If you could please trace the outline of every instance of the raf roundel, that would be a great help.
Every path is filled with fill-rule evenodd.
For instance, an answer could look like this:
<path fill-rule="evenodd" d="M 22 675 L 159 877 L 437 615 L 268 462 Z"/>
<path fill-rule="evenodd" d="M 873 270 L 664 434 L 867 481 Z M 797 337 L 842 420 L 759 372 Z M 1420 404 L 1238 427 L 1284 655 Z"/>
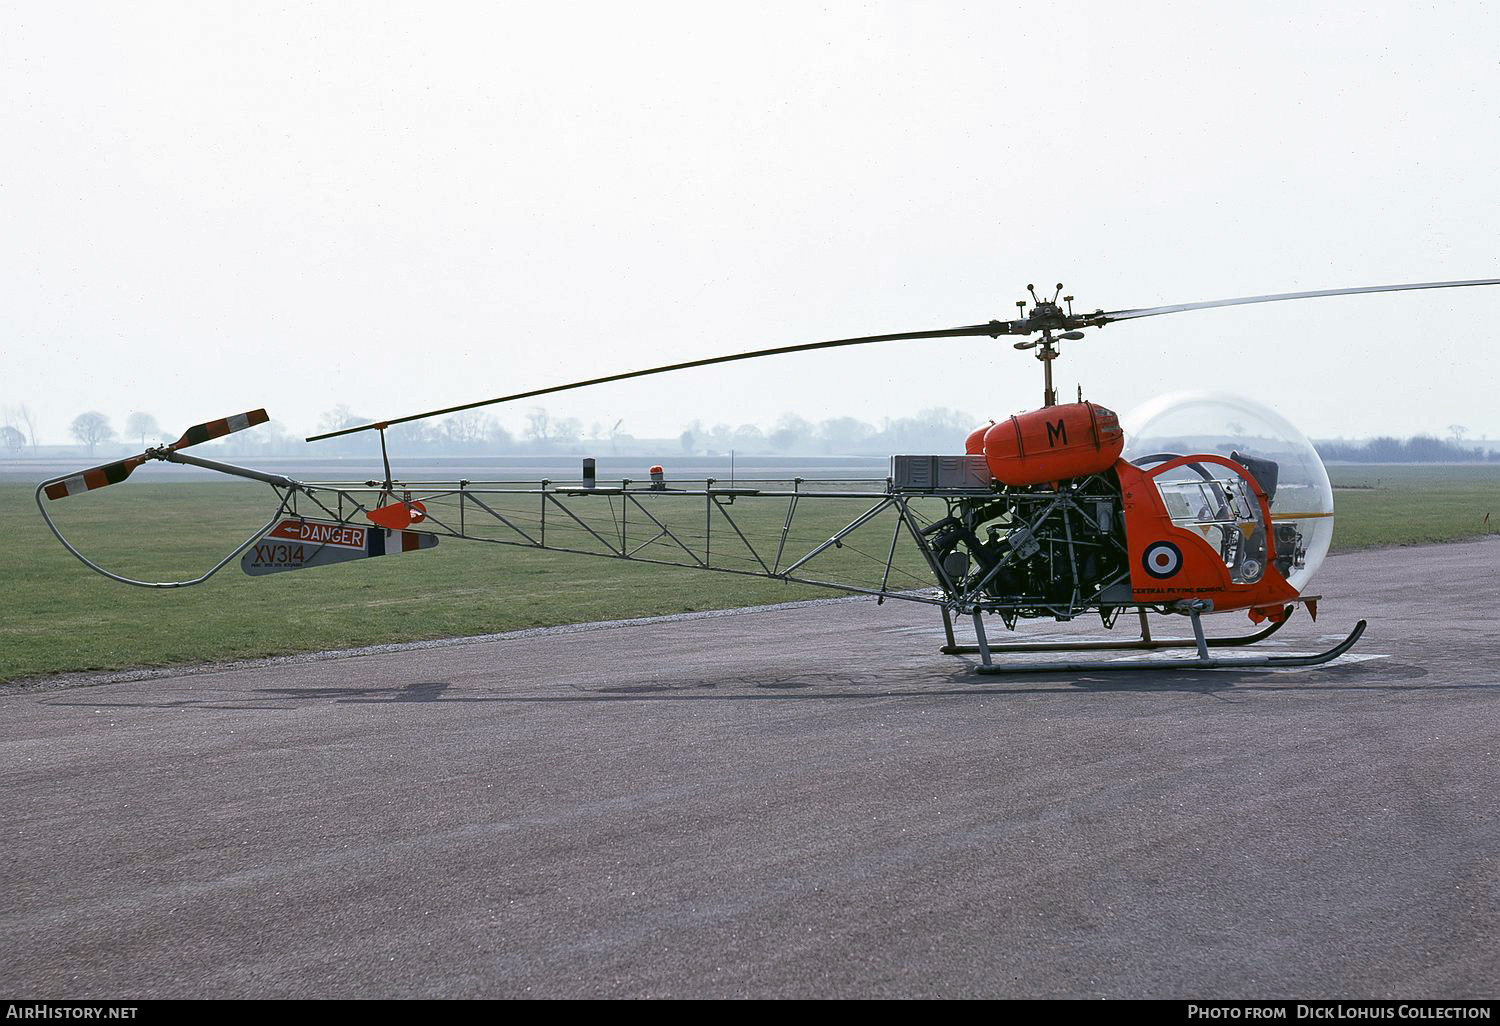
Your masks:
<path fill-rule="evenodd" d="M 1143 555 L 1142 561 L 1144 569 L 1154 578 L 1163 579 L 1175 576 L 1182 563 L 1181 552 L 1175 544 L 1167 541 L 1159 541 L 1147 547 Z"/>

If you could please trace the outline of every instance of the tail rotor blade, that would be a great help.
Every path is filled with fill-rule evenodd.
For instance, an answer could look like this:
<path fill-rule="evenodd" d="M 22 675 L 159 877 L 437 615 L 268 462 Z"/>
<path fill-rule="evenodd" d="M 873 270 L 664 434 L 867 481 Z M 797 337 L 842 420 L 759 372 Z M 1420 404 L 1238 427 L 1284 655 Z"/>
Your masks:
<path fill-rule="evenodd" d="M 265 409 L 260 409 L 229 417 L 196 425 L 187 429 L 179 440 L 167 448 L 175 451 L 211 440 L 267 422 L 269 418 Z"/>
<path fill-rule="evenodd" d="M 41 487 L 48 500 L 56 500 L 124 481 L 136 469 L 152 458 L 160 458 L 161 449 L 151 451 L 46 482 Z M 189 427 L 179 440 L 166 447 L 166 451 L 173 452 L 267 422 L 269 418 L 265 409 L 253 411 Z"/>
<path fill-rule="evenodd" d="M 124 481 L 134 470 L 146 462 L 144 454 L 83 471 L 45 484 L 44 492 L 49 500 L 55 500 Z"/>

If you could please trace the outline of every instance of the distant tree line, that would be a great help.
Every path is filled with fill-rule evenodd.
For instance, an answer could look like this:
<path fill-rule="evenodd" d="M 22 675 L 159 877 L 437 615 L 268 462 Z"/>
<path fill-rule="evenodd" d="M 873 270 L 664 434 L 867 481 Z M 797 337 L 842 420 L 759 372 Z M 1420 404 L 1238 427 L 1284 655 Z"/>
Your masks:
<path fill-rule="evenodd" d="M 597 455 L 661 455 L 664 443 L 687 455 L 718 455 L 733 452 L 745 455 L 886 455 L 896 452 L 947 452 L 962 446 L 963 439 L 979 422 L 968 414 L 944 408 L 926 409 L 911 417 L 884 420 L 879 427 L 847 416 L 815 423 L 791 414 L 782 416 L 769 430 L 753 424 L 712 424 L 695 420 L 671 438 L 638 438 L 627 430 L 625 419 L 585 424 L 575 418 L 557 418 L 541 407 L 526 412 L 526 425 L 518 437 L 483 411 L 471 410 L 440 419 L 394 426 L 387 431 L 388 444 L 406 453 L 447 454 L 487 453 L 502 454 L 590 453 Z M 340 405 L 321 416 L 318 432 L 334 431 L 372 421 Z M 322 452 L 368 453 L 370 438 L 354 435 L 319 443 Z"/>
<path fill-rule="evenodd" d="M 1363 441 L 1321 441 L 1313 443 L 1324 461 L 1384 463 L 1487 462 L 1500 460 L 1500 452 L 1491 452 L 1480 446 L 1466 446 L 1461 441 L 1424 435 L 1403 439 L 1385 436 Z"/>
<path fill-rule="evenodd" d="M 786 413 L 772 426 L 690 423 L 674 437 L 638 438 L 627 431 L 624 419 L 584 424 L 576 418 L 557 418 L 541 407 L 529 410 L 519 438 L 484 411 L 470 410 L 439 419 L 398 425 L 386 431 L 389 447 L 403 454 L 448 455 L 512 454 L 669 455 L 678 451 L 687 455 L 878 455 L 958 452 L 967 434 L 982 422 L 965 413 L 937 406 L 903 418 L 886 418 L 878 426 L 850 416 L 814 422 Z M 1325 461 L 1374 463 L 1500 462 L 1500 452 L 1465 443 L 1466 428 L 1454 424 L 1447 439 L 1424 434 L 1404 439 L 1386 436 L 1365 440 L 1326 440 L 1313 443 Z M 275 421 L 212 443 L 223 452 L 244 455 L 367 455 L 379 445 L 366 433 L 324 441 L 313 450 Z M 123 436 L 118 436 L 108 417 L 96 410 L 78 414 L 70 424 L 70 435 L 93 456 L 100 447 L 115 442 L 109 453 L 126 447 L 135 451 L 166 442 L 155 416 L 138 410 L 126 417 Z M 0 407 L 0 452 L 16 457 L 37 449 L 35 417 L 27 405 Z M 317 426 L 320 433 L 371 422 L 342 404 L 324 413 Z"/>

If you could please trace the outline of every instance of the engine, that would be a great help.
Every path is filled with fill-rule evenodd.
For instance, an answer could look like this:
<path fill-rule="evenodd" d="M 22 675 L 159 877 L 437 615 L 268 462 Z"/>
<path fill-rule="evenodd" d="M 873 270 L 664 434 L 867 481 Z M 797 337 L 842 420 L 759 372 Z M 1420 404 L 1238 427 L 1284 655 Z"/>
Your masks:
<path fill-rule="evenodd" d="M 1097 607 L 1108 624 L 1119 611 L 1112 604 L 1130 601 L 1129 573 L 1119 482 L 1112 469 L 1056 484 L 1008 486 L 991 497 L 949 499 L 948 515 L 922 530 L 953 592 L 1002 603 L 997 610 L 1009 626 L 1019 618 L 1047 616 L 1066 621 L 1087 607 Z"/>

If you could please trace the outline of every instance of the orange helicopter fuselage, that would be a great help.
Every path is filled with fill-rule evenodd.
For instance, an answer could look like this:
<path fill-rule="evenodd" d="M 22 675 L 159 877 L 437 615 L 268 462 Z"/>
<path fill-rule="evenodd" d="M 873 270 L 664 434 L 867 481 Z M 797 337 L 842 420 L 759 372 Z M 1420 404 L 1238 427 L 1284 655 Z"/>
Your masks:
<path fill-rule="evenodd" d="M 1298 594 L 1275 566 L 1274 531 L 1265 533 L 1265 567 L 1259 579 L 1249 583 L 1236 581 L 1217 550 L 1199 531 L 1175 524 L 1156 485 L 1156 478 L 1189 464 L 1216 464 L 1236 474 L 1247 487 L 1259 507 L 1263 526 L 1272 522 L 1266 494 L 1247 469 L 1227 458 L 1212 454 L 1199 454 L 1179 457 L 1146 470 L 1121 459 L 1113 467 L 1120 481 L 1131 574 L 1132 596 L 1136 602 L 1168 604 L 1199 599 L 1210 600 L 1214 611 L 1246 609 L 1277 619 Z"/>
<path fill-rule="evenodd" d="M 1145 469 L 1120 458 L 1124 440 L 1116 413 L 1094 403 L 1080 401 L 1019 414 L 976 430 L 966 439 L 966 452 L 984 456 L 993 479 L 1006 486 L 1021 487 L 1084 477 L 1113 469 L 1120 487 L 1133 602 L 1168 605 L 1184 601 L 1207 600 L 1215 611 L 1248 609 L 1253 619 L 1280 619 L 1298 594 L 1275 565 L 1274 535 L 1267 495 L 1251 473 L 1233 460 L 1210 453 L 1175 457 Z M 1159 478 L 1191 465 L 1212 465 L 1233 474 L 1243 494 L 1258 506 L 1260 532 L 1255 539 L 1264 546 L 1262 569 L 1251 581 L 1233 571 L 1210 539 L 1211 527 L 1174 522 L 1157 484 Z"/>

